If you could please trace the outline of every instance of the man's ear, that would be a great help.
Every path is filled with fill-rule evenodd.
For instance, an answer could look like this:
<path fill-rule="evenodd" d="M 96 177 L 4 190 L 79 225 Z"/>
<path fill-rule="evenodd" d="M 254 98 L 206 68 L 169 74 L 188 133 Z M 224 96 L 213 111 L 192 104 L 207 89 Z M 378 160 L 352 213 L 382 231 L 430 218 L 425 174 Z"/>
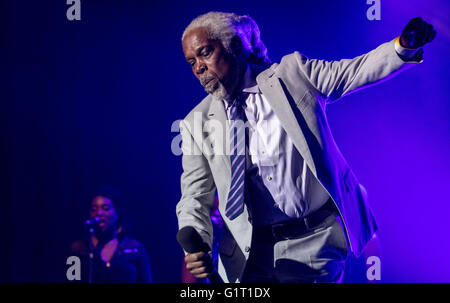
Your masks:
<path fill-rule="evenodd" d="M 240 37 L 238 36 L 234 36 L 231 41 L 230 45 L 231 49 L 236 56 L 238 57 L 241 55 L 243 48 L 242 42 Z"/>

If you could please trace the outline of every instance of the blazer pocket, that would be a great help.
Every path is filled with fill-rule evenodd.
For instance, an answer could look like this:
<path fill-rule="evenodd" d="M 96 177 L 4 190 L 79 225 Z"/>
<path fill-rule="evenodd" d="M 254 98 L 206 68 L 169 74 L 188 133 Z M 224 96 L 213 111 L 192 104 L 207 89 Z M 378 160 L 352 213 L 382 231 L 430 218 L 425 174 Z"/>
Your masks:
<path fill-rule="evenodd" d="M 298 99 L 299 98 L 294 98 L 294 101 L 300 111 L 304 111 L 310 104 L 311 100 L 313 97 L 310 91 L 308 90 L 306 90 L 302 97 Z"/>

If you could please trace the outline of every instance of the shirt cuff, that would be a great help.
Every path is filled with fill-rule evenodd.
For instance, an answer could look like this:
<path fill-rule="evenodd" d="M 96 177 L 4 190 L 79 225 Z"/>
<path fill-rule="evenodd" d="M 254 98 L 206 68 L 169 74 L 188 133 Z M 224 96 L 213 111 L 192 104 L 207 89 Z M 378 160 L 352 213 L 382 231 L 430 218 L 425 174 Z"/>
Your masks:
<path fill-rule="evenodd" d="M 419 48 L 420 49 L 416 49 L 406 48 L 400 45 L 400 36 L 398 36 L 395 40 L 395 50 L 396 52 L 402 60 L 407 61 L 411 61 L 422 62 L 423 60 L 422 56 L 423 52 L 423 50 Z"/>

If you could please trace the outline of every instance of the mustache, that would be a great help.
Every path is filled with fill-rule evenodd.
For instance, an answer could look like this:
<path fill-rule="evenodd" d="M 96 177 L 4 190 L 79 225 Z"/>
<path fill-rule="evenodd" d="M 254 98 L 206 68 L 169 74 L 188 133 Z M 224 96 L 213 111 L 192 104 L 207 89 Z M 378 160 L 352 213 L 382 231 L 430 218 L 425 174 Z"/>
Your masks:
<path fill-rule="evenodd" d="M 204 75 L 199 78 L 199 79 L 201 83 L 202 86 L 205 86 L 208 82 L 213 80 L 216 79 L 215 77 L 206 75 Z"/>

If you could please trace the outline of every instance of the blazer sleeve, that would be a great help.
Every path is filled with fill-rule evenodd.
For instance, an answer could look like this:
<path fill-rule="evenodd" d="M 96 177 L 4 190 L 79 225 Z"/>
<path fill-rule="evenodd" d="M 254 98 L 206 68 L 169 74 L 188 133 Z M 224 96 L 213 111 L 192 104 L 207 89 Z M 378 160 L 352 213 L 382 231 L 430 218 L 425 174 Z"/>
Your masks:
<path fill-rule="evenodd" d="M 333 102 L 348 94 L 363 88 L 380 83 L 421 61 L 420 59 L 414 60 L 403 61 L 397 53 L 395 49 L 395 39 L 381 45 L 375 49 L 367 53 L 351 59 L 344 59 L 337 61 L 330 61 L 314 59 L 310 59 L 303 55 L 297 52 L 294 53 L 299 67 L 302 73 L 309 81 L 323 96 L 327 103 Z"/>
<path fill-rule="evenodd" d="M 208 245 L 212 248 L 213 234 L 213 229 L 210 217 L 211 208 L 213 207 L 216 188 L 208 162 L 202 153 L 190 130 L 189 123 L 180 121 L 180 131 L 182 138 L 182 149 L 183 153 L 182 160 L 182 164 L 183 172 L 181 176 L 181 198 L 176 207 L 179 229 L 188 226 L 194 227 Z"/>

